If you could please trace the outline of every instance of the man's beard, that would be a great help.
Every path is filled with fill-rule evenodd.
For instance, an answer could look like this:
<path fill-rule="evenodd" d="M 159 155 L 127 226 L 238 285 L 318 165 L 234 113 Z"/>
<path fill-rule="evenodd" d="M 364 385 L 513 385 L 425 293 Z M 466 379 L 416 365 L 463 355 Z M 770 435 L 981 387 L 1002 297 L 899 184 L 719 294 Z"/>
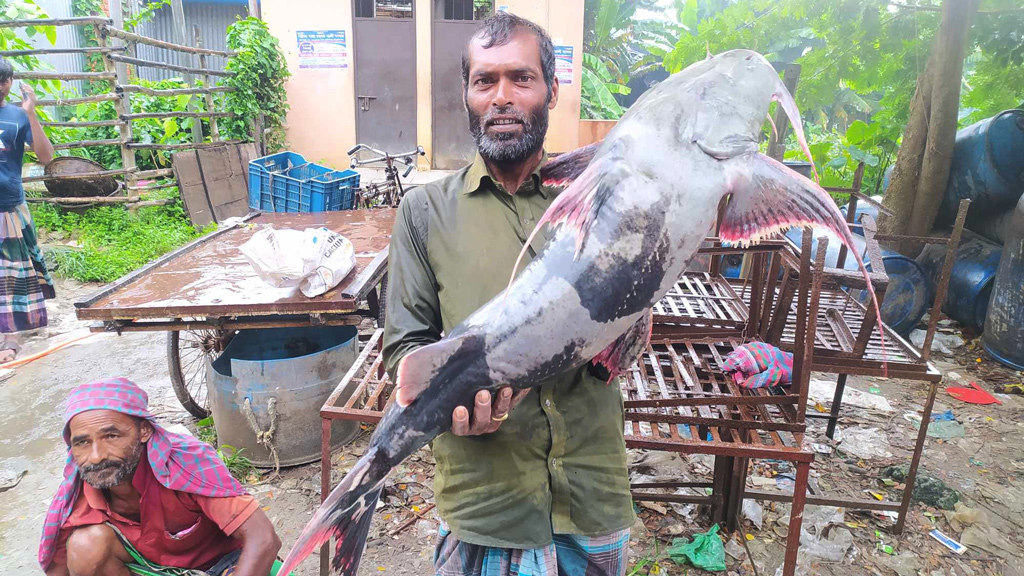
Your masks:
<path fill-rule="evenodd" d="M 523 161 L 541 149 L 548 125 L 548 107 L 542 104 L 529 115 L 510 106 L 489 109 L 486 115 L 482 116 L 471 110 L 467 104 L 470 131 L 476 143 L 479 152 L 484 159 L 497 164 L 512 165 Z M 486 129 L 490 121 L 499 116 L 514 116 L 522 125 L 522 132 L 518 134 L 501 132 L 489 133 Z"/>
<path fill-rule="evenodd" d="M 120 484 L 126 479 L 133 475 L 145 451 L 145 443 L 139 442 L 131 454 L 124 460 L 108 459 L 96 464 L 79 467 L 83 480 L 94 488 L 102 490 L 112 488 Z"/>

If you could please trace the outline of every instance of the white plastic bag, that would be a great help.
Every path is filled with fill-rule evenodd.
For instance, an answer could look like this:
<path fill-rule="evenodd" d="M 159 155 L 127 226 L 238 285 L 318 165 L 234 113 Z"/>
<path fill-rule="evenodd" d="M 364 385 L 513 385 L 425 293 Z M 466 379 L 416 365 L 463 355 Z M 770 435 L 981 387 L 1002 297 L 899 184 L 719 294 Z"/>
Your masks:
<path fill-rule="evenodd" d="M 308 228 L 303 231 L 266 227 L 256 232 L 251 239 L 239 247 L 263 282 L 279 288 L 298 286 L 305 296 L 310 297 L 321 295 L 337 285 L 352 271 L 356 263 L 354 247 L 346 237 L 324 228 Z"/>

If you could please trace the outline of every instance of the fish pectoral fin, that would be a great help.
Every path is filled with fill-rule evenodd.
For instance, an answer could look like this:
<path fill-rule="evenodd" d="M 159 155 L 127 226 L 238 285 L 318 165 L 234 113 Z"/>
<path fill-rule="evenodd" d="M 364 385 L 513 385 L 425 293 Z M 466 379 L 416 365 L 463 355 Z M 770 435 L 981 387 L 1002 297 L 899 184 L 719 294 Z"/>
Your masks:
<path fill-rule="evenodd" d="M 730 186 L 730 197 L 722 218 L 719 235 L 723 241 L 744 246 L 757 243 L 761 239 L 795 226 L 823 226 L 838 236 L 854 257 L 863 275 L 875 309 L 879 332 L 882 337 L 882 323 L 879 304 L 874 291 L 870 276 L 859 252 L 855 247 L 850 229 L 834 201 L 819 185 L 771 158 L 759 153 L 748 153 L 722 161 Z M 885 356 L 884 336 L 881 353 Z"/>
<path fill-rule="evenodd" d="M 592 359 L 592 364 L 602 366 L 608 370 L 608 384 L 619 375 L 625 372 L 640 358 L 650 341 L 653 324 L 653 312 L 648 308 L 630 328 L 600 353 Z"/>
<path fill-rule="evenodd" d="M 540 169 L 540 176 L 544 186 L 567 186 L 577 179 L 585 170 L 603 141 L 599 141 L 560 155 L 549 161 Z"/>
<path fill-rule="evenodd" d="M 792 227 L 814 225 L 824 226 L 841 238 L 848 247 L 853 245 L 853 240 L 846 222 L 832 198 L 818 185 L 775 160 L 760 153 L 748 153 L 723 161 L 730 183 L 730 197 L 724 213 L 719 233 L 722 240 L 743 245 L 755 244 L 761 239 Z"/>
<path fill-rule="evenodd" d="M 469 340 L 470 336 L 464 336 L 450 337 L 414 350 L 405 356 L 400 362 L 395 376 L 396 394 L 395 401 L 403 408 L 409 406 L 429 385 L 441 371 L 447 368 L 460 369 L 452 361 L 455 356 Z"/>

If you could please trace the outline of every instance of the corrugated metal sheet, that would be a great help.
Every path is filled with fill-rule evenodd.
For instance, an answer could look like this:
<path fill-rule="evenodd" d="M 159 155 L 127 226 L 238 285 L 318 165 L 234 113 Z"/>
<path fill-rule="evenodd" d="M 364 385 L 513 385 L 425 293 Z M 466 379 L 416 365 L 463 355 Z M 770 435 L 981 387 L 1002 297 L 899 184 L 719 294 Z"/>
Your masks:
<path fill-rule="evenodd" d="M 55 28 L 57 33 L 57 43 L 53 45 L 43 36 L 37 36 L 28 40 L 36 48 L 76 48 L 82 46 L 77 26 L 60 26 Z M 38 58 L 52 66 L 58 72 L 81 72 L 84 64 L 84 57 L 80 54 L 58 54 L 56 55 L 43 55 Z M 64 18 L 72 16 L 71 0 L 36 0 L 37 4 L 46 11 L 50 18 Z M 67 87 L 80 91 L 82 87 L 82 81 L 70 81 L 63 84 Z"/>
<path fill-rule="evenodd" d="M 187 45 L 194 45 L 192 28 L 193 24 L 199 24 L 204 47 L 219 50 L 226 50 L 226 31 L 228 26 L 238 18 L 247 17 L 247 7 L 242 5 L 199 3 L 183 3 L 186 23 Z M 158 10 L 153 20 L 140 26 L 136 32 L 147 37 L 174 43 L 173 18 L 170 6 Z M 152 60 L 174 64 L 198 67 L 198 57 L 170 50 L 150 46 L 138 45 L 137 50 L 137 57 L 145 60 Z M 158 80 L 182 76 L 178 72 L 149 68 L 139 68 L 139 76 L 148 80 Z M 223 70 L 227 59 L 221 57 L 207 56 L 207 65 L 212 69 Z"/>

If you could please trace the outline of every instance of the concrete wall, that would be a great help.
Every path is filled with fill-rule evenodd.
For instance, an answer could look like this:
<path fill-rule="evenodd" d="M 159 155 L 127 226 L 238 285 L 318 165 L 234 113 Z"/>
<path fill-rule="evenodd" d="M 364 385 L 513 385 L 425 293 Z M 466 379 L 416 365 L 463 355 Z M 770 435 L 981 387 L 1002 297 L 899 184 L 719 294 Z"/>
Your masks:
<path fill-rule="evenodd" d="M 356 143 L 354 72 L 354 57 L 352 49 L 352 6 L 349 0 L 261 0 L 262 16 L 272 34 L 276 36 L 285 55 L 292 75 L 286 83 L 290 108 L 287 120 L 288 141 L 290 149 L 304 155 L 307 160 L 347 169 L 349 160 L 346 152 Z M 327 30 L 338 29 L 346 31 L 350 56 L 348 68 L 314 69 L 299 69 L 296 35 L 296 30 Z"/>
<path fill-rule="evenodd" d="M 286 84 L 291 110 L 288 117 L 288 137 L 290 148 L 312 161 L 343 167 L 348 165 L 347 150 L 356 143 L 354 81 L 354 51 L 352 47 L 352 9 L 351 0 L 262 0 L 262 15 L 274 35 L 278 37 L 293 75 Z M 503 0 L 495 4 L 507 5 L 510 12 L 532 20 L 547 30 L 556 44 L 573 46 L 573 79 L 571 84 L 561 86 L 559 103 L 551 113 L 546 149 L 550 152 L 566 152 L 580 146 L 580 87 L 582 75 L 582 56 L 584 0 Z M 417 55 L 417 141 L 428 152 L 419 162 L 419 169 L 428 169 L 432 158 L 431 77 L 431 48 L 432 0 L 415 0 Z M 350 68 L 320 70 L 298 69 L 295 30 L 320 30 L 345 29 L 349 37 Z M 452 78 L 452 82 L 461 82 L 461 78 Z"/>
<path fill-rule="evenodd" d="M 617 122 L 614 120 L 579 120 L 579 146 L 582 147 L 601 140 L 613 129 Z"/>

